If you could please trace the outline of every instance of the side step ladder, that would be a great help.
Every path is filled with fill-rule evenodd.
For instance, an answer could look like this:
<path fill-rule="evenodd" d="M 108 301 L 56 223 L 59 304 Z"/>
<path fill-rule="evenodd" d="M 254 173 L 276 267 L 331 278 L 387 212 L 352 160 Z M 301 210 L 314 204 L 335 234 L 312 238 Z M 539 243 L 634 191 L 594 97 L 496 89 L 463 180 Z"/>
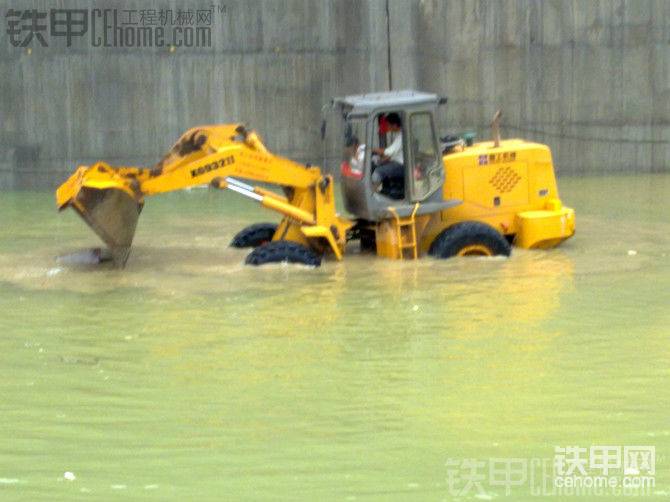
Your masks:
<path fill-rule="evenodd" d="M 393 207 L 387 208 L 393 216 L 395 220 L 397 255 L 399 259 L 405 259 L 406 251 L 410 250 L 412 255 L 412 259 L 418 259 L 418 253 L 415 216 L 420 204 L 416 203 L 412 212 L 408 217 L 401 218 Z"/>

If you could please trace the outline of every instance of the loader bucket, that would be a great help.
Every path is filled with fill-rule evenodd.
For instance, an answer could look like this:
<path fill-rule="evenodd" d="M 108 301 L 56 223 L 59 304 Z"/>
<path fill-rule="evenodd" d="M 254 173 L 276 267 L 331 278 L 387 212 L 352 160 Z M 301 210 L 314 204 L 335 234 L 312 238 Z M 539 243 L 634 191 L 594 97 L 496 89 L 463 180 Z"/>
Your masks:
<path fill-rule="evenodd" d="M 98 189 L 87 187 L 81 187 L 72 201 L 69 203 L 109 248 L 112 259 L 117 266 L 123 267 L 127 261 L 142 205 L 123 190 L 114 188 Z"/>

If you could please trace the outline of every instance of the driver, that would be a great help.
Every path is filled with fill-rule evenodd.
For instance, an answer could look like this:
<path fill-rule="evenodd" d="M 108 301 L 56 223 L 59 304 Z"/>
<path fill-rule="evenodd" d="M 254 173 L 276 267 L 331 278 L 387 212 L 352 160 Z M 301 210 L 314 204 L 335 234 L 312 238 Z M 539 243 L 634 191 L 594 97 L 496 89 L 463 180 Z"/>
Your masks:
<path fill-rule="evenodd" d="M 381 157 L 381 163 L 374 171 L 372 175 L 372 183 L 377 187 L 383 186 L 386 180 L 397 180 L 404 183 L 404 165 L 402 131 L 402 124 L 400 116 L 396 113 L 391 113 L 386 116 L 386 121 L 388 125 L 388 129 L 393 138 L 390 145 L 386 148 L 373 148 L 371 151 Z"/>

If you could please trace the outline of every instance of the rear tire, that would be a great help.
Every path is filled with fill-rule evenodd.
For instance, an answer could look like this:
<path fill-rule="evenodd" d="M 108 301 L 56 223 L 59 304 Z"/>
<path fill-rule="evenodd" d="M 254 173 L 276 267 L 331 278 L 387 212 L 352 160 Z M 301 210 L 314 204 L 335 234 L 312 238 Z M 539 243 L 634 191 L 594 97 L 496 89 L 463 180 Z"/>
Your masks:
<path fill-rule="evenodd" d="M 256 266 L 271 263 L 279 263 L 283 262 L 296 263 L 317 267 L 321 265 L 321 257 L 308 248 L 302 245 L 292 241 L 279 240 L 270 242 L 254 249 L 246 258 L 246 264 Z"/>
<path fill-rule="evenodd" d="M 446 229 L 438 235 L 432 244 L 429 253 L 438 258 L 448 258 L 456 256 L 491 256 L 498 255 L 509 256 L 511 252 L 511 247 L 504 235 L 488 225 L 480 222 L 468 221 L 458 223 Z"/>
<path fill-rule="evenodd" d="M 242 248 L 254 247 L 254 248 L 271 241 L 277 228 L 277 224 L 271 223 L 257 223 L 244 228 L 235 235 L 230 244 L 231 247 Z"/>

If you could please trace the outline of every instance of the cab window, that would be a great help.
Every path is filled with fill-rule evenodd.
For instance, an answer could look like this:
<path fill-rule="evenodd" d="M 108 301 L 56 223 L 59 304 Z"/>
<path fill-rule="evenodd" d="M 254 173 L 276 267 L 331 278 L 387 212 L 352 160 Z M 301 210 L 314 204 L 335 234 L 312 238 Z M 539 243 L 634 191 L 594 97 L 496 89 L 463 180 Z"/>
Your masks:
<path fill-rule="evenodd" d="M 432 114 L 425 112 L 413 113 L 410 118 L 411 156 L 411 166 L 410 179 L 412 200 L 419 201 L 425 199 L 441 185 L 443 172 L 442 164 L 435 140 L 435 135 Z"/>
<path fill-rule="evenodd" d="M 343 156 L 341 166 L 341 173 L 346 176 L 358 179 L 362 179 L 365 165 L 366 151 L 365 139 L 366 129 L 366 122 L 364 118 L 350 118 L 346 123 L 344 133 Z"/>

